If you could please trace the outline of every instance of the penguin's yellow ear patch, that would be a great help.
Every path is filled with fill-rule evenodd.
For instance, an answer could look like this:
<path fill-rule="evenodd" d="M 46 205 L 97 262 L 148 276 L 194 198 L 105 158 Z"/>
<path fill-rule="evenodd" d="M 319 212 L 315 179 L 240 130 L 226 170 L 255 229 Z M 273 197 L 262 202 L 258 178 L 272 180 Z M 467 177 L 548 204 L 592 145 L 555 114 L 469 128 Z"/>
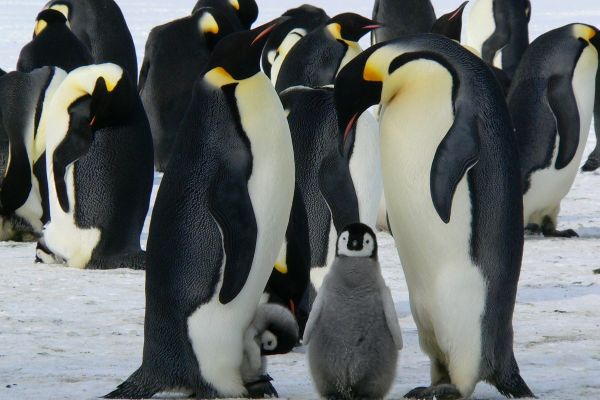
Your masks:
<path fill-rule="evenodd" d="M 239 11 L 240 7 L 239 1 L 237 0 L 229 0 L 229 2 L 236 11 Z"/>
<path fill-rule="evenodd" d="M 573 29 L 574 31 L 575 36 L 589 41 L 590 40 L 596 36 L 596 30 L 593 28 L 589 26 L 580 24 L 576 24 Z"/>
<path fill-rule="evenodd" d="M 207 33 L 218 34 L 219 32 L 219 26 L 217 22 L 214 17 L 210 13 L 206 13 L 200 18 L 199 22 L 199 26 L 200 30 L 203 34 Z"/>
<path fill-rule="evenodd" d="M 286 264 L 280 262 L 276 262 L 274 266 L 274 269 L 280 273 L 283 274 L 287 274 L 288 272 L 288 268 Z"/>
<path fill-rule="evenodd" d="M 236 82 L 236 80 L 222 67 L 216 67 L 209 71 L 204 75 L 204 80 L 216 87 L 222 87 L 222 86 Z"/>
<path fill-rule="evenodd" d="M 365 66 L 363 74 L 363 78 L 365 81 L 374 82 L 382 82 L 384 77 L 380 70 L 375 66 L 372 62 L 368 61 Z"/>
<path fill-rule="evenodd" d="M 34 36 L 38 36 L 47 26 L 48 25 L 46 21 L 42 20 L 38 20 L 34 28 Z"/>
<path fill-rule="evenodd" d="M 60 12 L 65 16 L 65 17 L 68 21 L 69 15 L 69 10 L 68 6 L 61 4 L 57 4 L 52 6 L 49 8 Z"/>
<path fill-rule="evenodd" d="M 341 32 L 341 25 L 337 23 L 333 23 L 328 25 L 327 24 L 327 28 L 334 38 L 339 40 L 342 39 Z"/>

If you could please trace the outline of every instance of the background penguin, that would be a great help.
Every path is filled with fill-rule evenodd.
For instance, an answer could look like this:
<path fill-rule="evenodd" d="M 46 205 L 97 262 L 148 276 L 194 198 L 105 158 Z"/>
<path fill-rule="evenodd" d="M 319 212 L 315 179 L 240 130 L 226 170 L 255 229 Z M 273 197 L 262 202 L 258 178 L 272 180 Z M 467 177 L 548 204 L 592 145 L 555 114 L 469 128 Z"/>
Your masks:
<path fill-rule="evenodd" d="M 142 366 L 107 398 L 147 398 L 160 391 L 180 388 L 191 391 L 199 398 L 226 397 L 244 397 L 247 393 L 240 371 L 243 358 L 243 336 L 251 322 L 283 241 L 291 207 L 294 187 L 294 161 L 289 129 L 281 103 L 270 82 L 259 68 L 261 51 L 270 29 L 274 26 L 273 22 L 254 30 L 235 33 L 223 38 L 216 47 L 203 77 L 196 81 L 192 101 L 175 143 L 173 156 L 163 178 L 154 207 L 147 248 L 145 339 Z"/>
<path fill-rule="evenodd" d="M 357 223 L 344 227 L 337 241 L 336 258 L 317 297 L 304 334 L 303 343 L 308 345 L 308 358 L 311 374 L 316 387 L 321 396 L 328 399 L 381 399 L 387 394 L 394 380 L 398 355 L 403 345 L 401 333 L 392 296 L 382 276 L 378 261 L 376 235 L 367 225 Z"/>
<path fill-rule="evenodd" d="M 380 29 L 371 33 L 371 43 L 374 44 L 397 38 L 401 36 L 419 33 L 426 33 L 430 31 L 436 19 L 435 12 L 430 0 L 376 0 L 373 11 L 373 20 L 377 21 L 384 26 Z"/>
<path fill-rule="evenodd" d="M 534 231 L 541 230 L 545 236 L 571 237 L 578 235 L 572 230 L 556 231 L 557 218 L 560 208 L 560 203 L 570 190 L 579 168 L 588 137 L 594 104 L 600 37 L 596 28 L 580 24 L 572 24 L 546 33 L 535 40 L 525 54 L 514 78 L 508 98 L 509 107 L 513 119 L 521 157 L 521 173 L 523 185 L 524 224 Z"/>
<path fill-rule="evenodd" d="M 112 63 L 119 65 L 127 71 L 132 82 L 137 82 L 138 73 L 136 52 L 132 37 L 121 10 L 114 0 L 52 0 L 45 5 L 44 9 L 54 9 L 59 11 L 67 17 L 71 30 L 89 50 L 95 64 Z"/>
<path fill-rule="evenodd" d="M 94 63 L 88 50 L 73 33 L 68 26 L 68 22 L 65 16 L 57 10 L 47 9 L 39 13 L 37 18 L 32 41 L 22 48 L 20 53 L 17 65 L 17 70 L 23 72 L 30 72 L 35 69 L 45 66 L 55 66 L 69 72 L 76 68 Z"/>
<path fill-rule="evenodd" d="M 41 157 L 45 150 L 45 140 L 36 136 L 42 108 L 49 102 L 58 86 L 67 74 L 63 71 L 45 66 L 30 73 L 12 72 L 0 78 L 0 137 L 6 137 L 10 142 L 10 162 L 6 164 L 0 188 L 0 240 L 32 240 L 41 235 L 43 226 L 48 220 L 47 180 L 45 170 L 45 157 Z"/>
<path fill-rule="evenodd" d="M 251 25 L 255 22 L 258 16 L 258 7 L 255 0 L 198 0 L 193 9 L 192 14 L 196 13 L 200 8 L 209 7 L 216 9 L 227 18 L 236 31 L 244 29 L 250 29 Z"/>
<path fill-rule="evenodd" d="M 141 269 L 145 267 L 145 255 L 140 246 L 140 236 L 148 209 L 153 180 L 151 133 L 144 110 L 134 86 L 122 68 L 113 63 L 82 67 L 71 72 L 62 82 L 49 103 L 43 110 L 38 135 L 46 135 L 46 159 L 51 219 L 44 229 L 43 243 L 49 251 L 72 267 L 97 269 L 118 268 L 132 268 Z"/>
<path fill-rule="evenodd" d="M 289 87 L 297 86 L 318 87 L 329 85 L 333 83 L 338 72 L 344 65 L 362 51 L 357 42 L 366 34 L 372 30 L 380 27 L 377 23 L 354 13 L 344 13 L 331 18 L 325 27 L 315 30 L 304 37 L 294 45 L 285 58 L 278 75 L 275 87 L 278 93 Z"/>
<path fill-rule="evenodd" d="M 443 15 L 436 20 L 431 29 L 431 33 L 440 34 L 458 42 L 461 42 L 462 28 L 462 21 L 464 10 L 469 1 L 465 1 L 455 10 Z"/>
<path fill-rule="evenodd" d="M 594 108 L 594 124 L 596 139 L 596 145 L 593 151 L 588 157 L 586 162 L 582 168 L 582 170 L 586 172 L 590 172 L 596 170 L 600 165 L 600 67 L 599 67 L 596 78 L 596 87 L 595 92 L 596 92 Z"/>
<path fill-rule="evenodd" d="M 242 365 L 242 377 L 251 398 L 260 397 L 266 392 L 272 392 L 277 396 L 276 390 L 270 383 L 272 379 L 267 373 L 267 361 L 266 356 L 289 353 L 295 346 L 299 339 L 298 326 L 294 317 L 286 308 L 275 304 L 260 304 L 252 322 L 244 335 L 244 357 Z"/>
<path fill-rule="evenodd" d="M 263 71 L 271 80 L 276 84 L 278 73 L 285 58 L 291 49 L 300 39 L 313 30 L 325 25 L 330 18 L 323 9 L 306 4 L 299 7 L 286 11 L 283 15 L 291 18 L 277 27 L 270 36 L 264 48 L 261 62 Z"/>
<path fill-rule="evenodd" d="M 205 66 L 214 47 L 221 38 L 233 32 L 233 27 L 223 15 L 213 8 L 201 8 L 192 15 L 154 28 L 148 38 L 139 81 L 139 92 L 150 123 L 153 138 L 156 170 L 163 172 L 168 162 L 177 131 L 191 99 L 193 84 Z"/>
<path fill-rule="evenodd" d="M 531 5 L 529 0 L 475 0 L 469 14 L 466 35 L 466 43 L 477 50 L 485 62 L 505 71 L 511 80 L 529 43 L 528 26 L 531 15 Z"/>
<path fill-rule="evenodd" d="M 349 167 L 349 160 L 343 154 L 342 139 L 338 131 L 332 88 L 313 89 L 304 87 L 294 87 L 283 91 L 280 95 L 284 108 L 288 114 L 288 120 L 291 132 L 296 170 L 296 185 L 294 199 L 284 246 L 267 286 L 267 292 L 271 294 L 270 301 L 280 302 L 294 311 L 302 333 L 310 310 L 310 298 L 305 298 L 311 276 L 313 287 L 319 289 L 326 268 L 332 262 L 335 252 L 335 243 L 339 230 L 350 223 L 360 221 L 358 202 Z"/>
<path fill-rule="evenodd" d="M 373 46 L 348 64 L 338 75 L 335 91 L 340 129 L 347 132 L 356 116 L 375 103 L 381 103 L 383 109 L 380 117 L 382 162 L 387 210 L 409 290 L 411 307 L 419 332 L 421 346 L 432 362 L 430 387 L 416 389 L 407 394 L 407 398 L 469 398 L 479 380 L 487 380 L 506 396 L 529 397 L 533 395 L 519 374 L 512 346 L 512 318 L 523 250 L 522 202 L 517 144 L 503 94 L 490 70 L 483 61 L 455 42 L 441 36 L 428 34 L 411 36 Z"/>

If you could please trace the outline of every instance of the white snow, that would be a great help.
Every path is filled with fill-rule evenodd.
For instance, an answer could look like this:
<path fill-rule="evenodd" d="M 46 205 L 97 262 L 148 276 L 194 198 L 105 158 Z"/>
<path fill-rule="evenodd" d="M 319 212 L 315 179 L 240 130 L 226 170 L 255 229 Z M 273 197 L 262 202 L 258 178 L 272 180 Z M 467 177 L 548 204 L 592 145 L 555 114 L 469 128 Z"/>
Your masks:
<path fill-rule="evenodd" d="M 33 264 L 34 244 L 0 243 L 0 399 L 92 399 L 108 393 L 140 365 L 143 345 L 144 273 L 126 270 L 106 271 L 83 271 L 64 267 Z M 571 240 L 530 237 L 526 240 L 522 274 L 514 317 L 515 337 L 515 352 L 523 377 L 540 399 L 600 399 L 600 276 L 591 272 L 600 266 L 600 173 L 584 174 L 579 173 L 572 190 L 564 201 L 558 228 L 574 228 L 583 237 Z M 392 290 L 404 337 L 404 348 L 401 354 L 396 382 L 390 396 L 397 399 L 415 386 L 429 384 L 429 362 L 418 347 L 417 332 L 410 313 L 407 289 L 393 242 L 389 236 L 380 235 L 380 256 L 385 278 Z M 20 48 L 31 39 L 34 18 L 46 0 L 0 0 L 0 68 L 14 70 Z M 145 40 L 152 27 L 189 13 L 195 0 L 120 0 L 120 4 L 132 31 L 141 62 Z M 600 26 L 600 3 L 596 0 L 533 0 L 533 13 L 531 27 L 532 38 L 552 28 L 573 22 L 586 22 Z M 299 352 L 271 359 L 269 368 L 281 397 L 297 399 L 316 398 L 304 354 Z M 372 0 L 314 0 L 331 14 L 349 9 L 370 16 Z M 261 11 L 260 21 L 266 21 L 301 3 L 288 0 L 258 0 Z M 482 382 L 474 393 L 474 399 L 502 399 L 501 394 Z M 433 0 L 438 14 L 454 9 L 460 0 Z M 594 145 L 595 137 L 592 130 L 585 158 Z"/>

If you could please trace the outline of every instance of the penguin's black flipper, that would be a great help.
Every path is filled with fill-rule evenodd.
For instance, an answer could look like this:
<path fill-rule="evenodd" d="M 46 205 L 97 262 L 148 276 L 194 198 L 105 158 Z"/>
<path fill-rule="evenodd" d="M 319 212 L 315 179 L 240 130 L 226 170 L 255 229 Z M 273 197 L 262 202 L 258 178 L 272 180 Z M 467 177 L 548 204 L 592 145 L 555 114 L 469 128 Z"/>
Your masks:
<path fill-rule="evenodd" d="M 339 154 L 332 154 L 324 159 L 319 170 L 319 188 L 331 212 L 335 228 L 339 231 L 349 224 L 360 221 L 358 213 L 358 201 L 347 161 Z M 344 201 L 338 201 L 341 197 Z"/>
<path fill-rule="evenodd" d="M 482 50 L 482 59 L 489 64 L 492 65 L 495 57 L 498 51 L 499 51 L 507 45 L 508 45 L 509 41 L 508 31 L 505 29 L 500 29 L 496 28 L 496 31 L 483 43 Z"/>
<path fill-rule="evenodd" d="M 457 186 L 467 171 L 476 164 L 479 159 L 479 137 L 477 119 L 472 113 L 458 107 L 453 124 L 448 132 L 438 147 L 432 165 L 430 180 L 431 197 L 435 208 L 442 221 L 446 223 L 450 221 L 453 197 Z"/>
<path fill-rule="evenodd" d="M 31 169 L 27 152 L 24 143 L 20 142 L 14 142 L 10 148 L 9 162 L 6 168 L 5 175 L 2 185 L 0 196 L 0 205 L 3 212 L 10 212 L 15 211 L 26 202 L 32 187 L 31 178 Z"/>
<path fill-rule="evenodd" d="M 219 295 L 219 299 L 222 304 L 226 304 L 232 301 L 237 296 L 244 286 L 251 269 L 254 256 L 257 237 L 257 224 L 248 189 L 248 174 L 246 166 L 243 160 L 234 160 L 226 165 L 222 164 L 210 189 L 209 200 L 209 209 L 222 232 L 226 262 L 223 277 L 223 283 Z"/>
<path fill-rule="evenodd" d="M 575 155 L 579 146 L 580 126 L 580 118 L 576 100 L 573 90 L 571 77 L 563 75 L 557 75 L 549 78 L 547 95 L 550 107 L 556 119 L 559 138 L 559 147 L 555 168 L 560 169 L 565 167 L 571 162 Z"/>

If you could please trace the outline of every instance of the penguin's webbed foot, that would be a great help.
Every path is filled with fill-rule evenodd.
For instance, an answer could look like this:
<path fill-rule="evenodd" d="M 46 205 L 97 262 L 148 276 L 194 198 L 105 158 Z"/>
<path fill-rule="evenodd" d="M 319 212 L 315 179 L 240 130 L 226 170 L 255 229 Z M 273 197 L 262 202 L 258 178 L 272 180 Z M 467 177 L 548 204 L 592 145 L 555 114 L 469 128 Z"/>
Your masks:
<path fill-rule="evenodd" d="M 541 234 L 541 227 L 537 224 L 529 223 L 524 229 L 525 236 L 526 235 L 534 235 Z"/>
<path fill-rule="evenodd" d="M 405 394 L 404 398 L 410 399 L 427 400 L 431 400 L 435 399 L 440 400 L 454 400 L 459 399 L 463 397 L 459 390 L 457 389 L 455 385 L 449 384 L 441 384 L 437 385 L 428 387 L 418 387 Z"/>
<path fill-rule="evenodd" d="M 278 398 L 278 394 L 276 390 L 271 383 L 272 379 L 269 375 L 263 375 L 257 381 L 245 384 L 246 390 L 247 388 L 249 398 L 257 399 L 262 398 Z"/>
<path fill-rule="evenodd" d="M 582 169 L 583 172 L 590 172 L 594 171 L 600 167 L 600 159 L 594 158 L 591 155 L 583 166 Z"/>
<path fill-rule="evenodd" d="M 579 236 L 573 229 L 569 229 L 561 231 L 554 229 L 550 230 L 543 230 L 543 235 L 546 237 L 564 238 L 568 238 L 579 237 Z"/>

